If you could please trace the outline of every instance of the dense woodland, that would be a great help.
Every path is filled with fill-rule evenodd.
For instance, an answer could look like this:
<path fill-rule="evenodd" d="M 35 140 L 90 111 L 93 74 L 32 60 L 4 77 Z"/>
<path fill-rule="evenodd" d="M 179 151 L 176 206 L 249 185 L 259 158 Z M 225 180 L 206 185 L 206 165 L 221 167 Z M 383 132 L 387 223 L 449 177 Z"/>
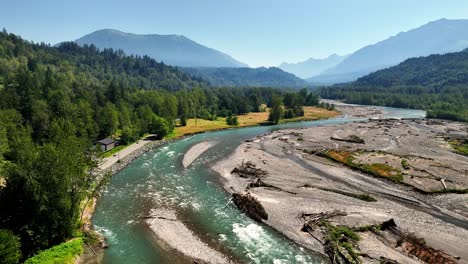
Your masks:
<path fill-rule="evenodd" d="M 268 87 L 291 88 L 298 88 L 310 86 L 306 81 L 290 73 L 284 71 L 279 68 L 273 67 L 268 68 L 264 67 L 254 68 L 212 68 L 208 67 L 202 68 L 182 68 L 183 71 L 207 81 L 210 85 L 226 87 L 242 87 L 246 86 L 251 87 Z"/>
<path fill-rule="evenodd" d="M 0 239 L 11 240 L 13 235 L 19 238 L 19 243 L 9 243 L 14 246 L 21 244 L 22 259 L 74 236 L 80 225 L 80 202 L 92 193 L 97 185 L 95 176 L 88 171 L 96 167 L 99 155 L 92 147 L 92 143 L 99 139 L 118 135 L 124 143 L 131 143 L 147 133 L 156 133 L 160 139 L 168 134 L 176 125 L 184 125 L 189 118 L 215 119 L 219 116 L 231 116 L 232 125 L 236 125 L 236 115 L 260 110 L 262 104 L 271 105 L 273 100 L 280 109 L 279 117 L 303 115 L 302 104 L 316 105 L 319 98 L 306 90 L 300 92 L 282 91 L 270 88 L 214 88 L 197 78 L 192 77 L 174 67 L 167 66 L 147 57 L 126 56 L 120 51 L 107 50 L 99 51 L 93 46 L 80 47 L 73 43 L 64 43 L 57 47 L 41 44 L 33 44 L 5 31 L 0 34 Z"/>
<path fill-rule="evenodd" d="M 338 85 L 320 90 L 320 95 L 325 98 L 342 99 L 346 102 L 370 105 L 380 105 L 396 107 L 423 109 L 427 110 L 428 117 L 448 119 L 463 121 L 468 121 L 468 50 L 460 52 L 409 59 L 399 65 L 367 75 L 350 84 Z"/>

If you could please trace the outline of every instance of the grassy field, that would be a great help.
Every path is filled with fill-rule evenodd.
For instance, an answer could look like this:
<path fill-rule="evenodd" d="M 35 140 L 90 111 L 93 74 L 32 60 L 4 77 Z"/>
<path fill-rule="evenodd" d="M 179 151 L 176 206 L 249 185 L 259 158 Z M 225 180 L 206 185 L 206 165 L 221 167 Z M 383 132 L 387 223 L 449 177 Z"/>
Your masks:
<path fill-rule="evenodd" d="M 82 246 L 83 246 L 83 238 L 76 238 L 53 247 L 49 249 L 45 250 L 41 252 L 35 256 L 26 260 L 25 264 L 73 264 L 75 259 L 78 255 L 82 254 L 83 250 Z"/>
<path fill-rule="evenodd" d="M 176 127 L 174 133 L 170 134 L 167 138 L 176 138 L 185 135 L 208 131 L 224 129 L 233 127 L 226 124 L 226 118 L 218 118 L 217 120 L 213 121 L 198 119 L 195 124 L 195 119 L 191 119 L 187 120 L 187 126 L 181 127 L 183 126 Z M 282 119 L 280 123 L 300 121 L 308 121 L 329 118 L 336 116 L 340 113 L 336 111 L 330 111 L 326 109 L 314 107 L 304 107 L 304 116 L 288 119 Z M 268 120 L 269 112 L 260 112 L 258 113 L 249 113 L 245 115 L 238 115 L 239 127 L 244 127 L 271 124 Z"/>
<path fill-rule="evenodd" d="M 355 158 L 353 155 L 359 152 L 355 152 L 332 150 L 325 151 L 327 152 L 317 154 L 320 156 L 324 156 L 333 160 L 341 163 L 359 171 L 379 177 L 386 178 L 399 183 L 404 183 L 403 175 L 399 169 L 389 166 L 385 164 L 376 163 L 370 164 L 362 164 L 354 162 Z"/>
<path fill-rule="evenodd" d="M 461 155 L 463 155 L 468 156 L 468 140 L 463 141 L 459 140 L 451 140 L 453 141 L 449 141 L 449 143 L 453 148 L 455 152 Z"/>

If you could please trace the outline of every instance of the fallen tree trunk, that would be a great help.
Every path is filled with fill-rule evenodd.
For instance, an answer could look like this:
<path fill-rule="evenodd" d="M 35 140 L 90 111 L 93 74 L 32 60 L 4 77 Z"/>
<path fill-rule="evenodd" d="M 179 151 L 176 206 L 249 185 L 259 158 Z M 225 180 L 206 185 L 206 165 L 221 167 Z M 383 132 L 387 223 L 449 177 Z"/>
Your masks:
<path fill-rule="evenodd" d="M 262 222 L 262 220 L 268 220 L 268 215 L 265 210 L 264 208 L 259 201 L 248 193 L 244 194 L 238 193 L 233 193 L 232 197 L 234 203 L 239 209 L 245 213 L 250 217 L 255 220 L 259 222 Z"/>

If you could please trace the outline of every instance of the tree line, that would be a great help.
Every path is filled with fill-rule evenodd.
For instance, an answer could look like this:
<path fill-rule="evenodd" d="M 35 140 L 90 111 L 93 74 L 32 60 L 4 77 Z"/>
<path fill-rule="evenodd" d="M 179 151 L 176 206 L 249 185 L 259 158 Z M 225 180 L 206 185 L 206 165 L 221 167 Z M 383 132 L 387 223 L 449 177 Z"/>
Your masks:
<path fill-rule="evenodd" d="M 371 105 L 377 105 L 406 108 L 422 109 L 427 110 L 427 116 L 433 118 L 440 118 L 468 122 L 468 50 L 459 52 L 409 59 L 399 65 L 367 75 L 350 84 L 337 85 L 319 90 L 320 95 L 325 98 L 345 100 L 344 102 Z"/>

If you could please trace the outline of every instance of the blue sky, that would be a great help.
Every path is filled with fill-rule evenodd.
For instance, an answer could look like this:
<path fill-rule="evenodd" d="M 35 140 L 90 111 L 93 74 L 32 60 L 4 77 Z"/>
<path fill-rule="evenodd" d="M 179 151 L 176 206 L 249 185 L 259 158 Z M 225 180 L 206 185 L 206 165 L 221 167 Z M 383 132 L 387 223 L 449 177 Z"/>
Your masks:
<path fill-rule="evenodd" d="M 285 61 L 294 62 L 311 57 L 322 58 L 332 53 L 345 54 L 350 53 L 364 46 L 384 39 L 399 32 L 411 29 L 440 18 L 459 19 L 468 17 L 468 0 L 280 0 L 151 0 L 114 1 L 94 0 L 4 0 L 0 6 L 0 27 L 5 27 L 10 32 L 21 35 L 23 38 L 37 42 L 43 41 L 54 44 L 64 40 L 73 40 L 98 29 L 111 28 L 136 33 L 182 34 L 202 44 L 222 51 L 251 66 L 273 66 Z"/>

